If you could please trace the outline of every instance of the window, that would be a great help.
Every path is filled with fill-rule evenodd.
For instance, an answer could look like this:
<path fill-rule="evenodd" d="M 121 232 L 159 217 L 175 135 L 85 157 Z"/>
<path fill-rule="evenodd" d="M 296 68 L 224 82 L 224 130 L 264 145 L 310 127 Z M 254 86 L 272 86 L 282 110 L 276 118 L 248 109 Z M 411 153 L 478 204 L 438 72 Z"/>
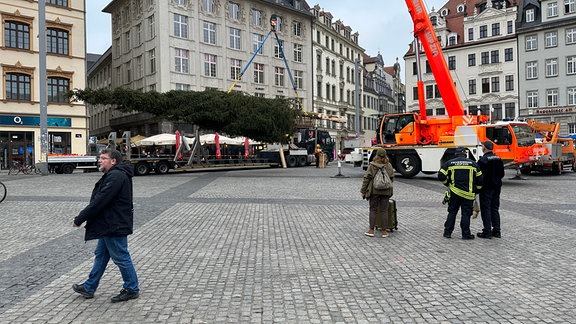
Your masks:
<path fill-rule="evenodd" d="M 547 48 L 552 47 L 556 47 L 557 45 L 557 31 L 551 31 L 553 32 L 549 32 L 545 33 L 545 47 Z"/>
<path fill-rule="evenodd" d="M 481 26 L 480 27 L 480 36 L 478 37 L 482 38 L 486 38 L 488 35 L 487 36 L 488 31 L 487 30 L 487 26 L 485 25 Z"/>
<path fill-rule="evenodd" d="M 448 45 L 451 46 L 456 45 L 456 43 L 457 37 L 455 36 L 450 36 L 448 39 Z"/>
<path fill-rule="evenodd" d="M 468 40 L 471 41 L 474 39 L 474 29 L 472 28 L 468 28 Z"/>
<path fill-rule="evenodd" d="M 476 80 L 474 79 L 468 81 L 468 90 L 470 95 L 476 94 Z"/>
<path fill-rule="evenodd" d="M 532 61 L 530 62 L 526 62 L 526 79 L 535 79 L 538 77 L 537 68 L 537 63 L 536 61 Z"/>
<path fill-rule="evenodd" d="M 491 92 L 500 92 L 500 78 L 498 77 L 492 77 L 491 80 Z"/>
<path fill-rule="evenodd" d="M 485 51 L 487 52 L 481 52 L 481 64 L 489 64 L 489 52 Z"/>
<path fill-rule="evenodd" d="M 482 89 L 482 93 L 489 93 L 490 91 L 490 79 L 488 78 L 482 78 L 482 86 L 481 84 Z"/>
<path fill-rule="evenodd" d="M 254 63 L 254 83 L 261 84 L 265 83 L 264 82 L 264 64 L 256 63 Z"/>
<path fill-rule="evenodd" d="M 448 58 L 448 62 L 449 70 L 455 70 L 456 68 L 456 57 L 454 56 L 449 56 Z"/>
<path fill-rule="evenodd" d="M 548 18 L 553 17 L 557 17 L 558 15 L 558 6 L 557 2 L 549 2 L 547 6 L 547 16 Z"/>
<path fill-rule="evenodd" d="M 508 118 L 512 118 L 512 119 L 516 118 L 516 112 L 515 103 L 505 103 L 505 116 Z"/>
<path fill-rule="evenodd" d="M 513 61 L 513 48 L 506 48 L 505 51 L 505 60 L 506 62 Z"/>
<path fill-rule="evenodd" d="M 142 25 L 140 24 L 139 23 L 136 27 L 136 46 L 138 46 L 142 44 Z"/>
<path fill-rule="evenodd" d="M 204 54 L 204 75 L 207 76 L 212 77 L 216 77 L 216 55 L 208 54 Z"/>
<path fill-rule="evenodd" d="M 264 37 L 263 35 L 257 34 L 253 34 L 252 41 L 252 49 L 254 53 L 258 51 L 258 49 L 262 44 L 263 46 Z M 258 54 L 263 54 L 263 48 L 260 48 L 260 52 L 259 50 Z"/>
<path fill-rule="evenodd" d="M 281 32 L 283 28 L 283 18 L 279 16 L 276 16 L 276 22 L 275 29 L 279 32 Z"/>
<path fill-rule="evenodd" d="M 506 75 L 505 78 L 505 90 L 508 91 L 513 91 L 514 89 L 514 76 L 512 75 Z"/>
<path fill-rule="evenodd" d="M 538 91 L 536 90 L 530 90 L 532 91 L 527 91 L 527 97 L 526 95 L 527 101 L 527 107 L 530 108 L 538 108 Z"/>
<path fill-rule="evenodd" d="M 153 49 L 148 51 L 149 60 L 150 68 L 150 73 L 155 73 L 156 71 L 156 62 L 155 53 L 155 49 Z"/>
<path fill-rule="evenodd" d="M 216 24 L 211 22 L 205 21 L 203 23 L 203 39 L 204 43 L 215 45 L 216 43 Z"/>
<path fill-rule="evenodd" d="M 126 53 L 130 51 L 131 47 L 131 34 L 129 29 L 128 31 L 124 33 L 124 53 Z"/>
<path fill-rule="evenodd" d="M 176 72 L 185 73 L 189 73 L 189 51 L 184 49 L 176 48 L 175 51 L 175 70 Z"/>
<path fill-rule="evenodd" d="M 468 66 L 475 66 L 476 64 L 476 58 L 475 54 L 468 54 Z"/>
<path fill-rule="evenodd" d="M 576 28 L 567 28 L 566 31 L 566 44 L 575 44 L 576 42 Z"/>
<path fill-rule="evenodd" d="M 492 27 L 492 36 L 496 36 L 500 35 L 500 23 L 493 23 L 491 27 Z"/>
<path fill-rule="evenodd" d="M 6 73 L 5 85 L 6 89 L 6 100 L 12 100 L 31 101 L 31 79 L 30 75 L 26 74 L 18 73 Z"/>
<path fill-rule="evenodd" d="M 297 21 L 293 21 L 293 35 L 298 37 L 302 36 L 302 29 L 301 22 Z"/>
<path fill-rule="evenodd" d="M 28 24 L 16 21 L 5 21 L 4 26 L 4 45 L 7 47 L 21 49 L 30 49 L 30 25 Z"/>
<path fill-rule="evenodd" d="M 230 77 L 232 80 L 236 80 L 240 79 L 241 67 L 241 60 L 235 59 L 231 59 L 230 62 L 231 66 L 230 71 Z"/>
<path fill-rule="evenodd" d="M 491 119 L 494 120 L 502 120 L 502 105 L 501 103 L 497 103 L 492 105 Z"/>
<path fill-rule="evenodd" d="M 533 22 L 535 19 L 535 13 L 534 9 L 527 9 L 525 13 L 526 22 Z"/>
<path fill-rule="evenodd" d="M 70 90 L 69 86 L 70 80 L 66 78 L 58 77 L 48 77 L 47 90 L 48 102 L 63 103 L 69 103 L 69 99 L 68 99 L 63 95 Z"/>
<path fill-rule="evenodd" d="M 295 87 L 298 89 L 303 89 L 303 84 L 304 76 L 303 78 L 304 72 L 299 70 L 295 70 L 294 73 L 294 77 Z"/>
<path fill-rule="evenodd" d="M 177 83 L 175 85 L 175 90 L 188 91 L 190 90 L 190 86 L 189 84 Z"/>
<path fill-rule="evenodd" d="M 188 17 L 183 15 L 175 14 L 174 15 L 174 35 L 175 37 L 184 38 L 188 38 L 188 23 L 187 21 Z"/>
<path fill-rule="evenodd" d="M 514 23 L 513 21 L 508 21 L 507 24 L 507 32 L 508 34 L 512 34 L 514 31 L 514 27 L 513 29 Z"/>
<path fill-rule="evenodd" d="M 546 77 L 554 77 L 558 76 L 558 59 L 556 58 L 552 58 L 554 59 L 546 59 Z"/>
<path fill-rule="evenodd" d="M 530 35 L 525 37 L 525 50 L 527 51 L 536 50 L 537 48 L 537 36 L 535 35 Z"/>
<path fill-rule="evenodd" d="M 567 66 L 566 64 L 567 70 L 567 75 L 572 75 L 576 74 L 576 56 L 568 56 L 566 62 L 567 60 Z"/>
<path fill-rule="evenodd" d="M 203 9 L 205 12 L 214 13 L 215 9 L 215 0 L 202 0 Z"/>
<path fill-rule="evenodd" d="M 302 59 L 303 45 L 294 43 L 294 61 L 297 62 L 302 62 Z"/>
<path fill-rule="evenodd" d="M 280 41 L 275 43 L 274 48 L 274 57 L 277 58 L 283 58 L 282 50 L 280 49 L 283 49 L 283 42 L 281 39 Z"/>
<path fill-rule="evenodd" d="M 564 4 L 565 10 L 563 11 L 567 14 L 574 13 L 575 11 L 575 0 L 564 0 Z"/>
<path fill-rule="evenodd" d="M 547 103 L 547 107 L 554 107 L 558 106 L 558 89 L 547 89 L 546 91 Z"/>
<path fill-rule="evenodd" d="M 68 0 L 46 0 L 46 4 L 50 4 L 59 6 L 68 7 Z"/>
<path fill-rule="evenodd" d="M 136 74 L 135 78 L 138 79 L 139 79 L 144 76 L 144 68 L 142 55 L 141 55 L 137 57 L 136 58 Z"/>
<path fill-rule="evenodd" d="M 235 49 L 241 49 L 241 30 L 239 29 L 230 27 L 229 31 L 230 35 L 229 34 L 230 44 L 230 48 Z"/>
<path fill-rule="evenodd" d="M 275 85 L 278 86 L 284 86 L 284 68 L 280 67 L 276 67 L 274 68 L 275 72 Z"/>
<path fill-rule="evenodd" d="M 499 50 L 494 50 L 492 51 L 491 52 L 491 63 L 499 63 Z"/>
<path fill-rule="evenodd" d="M 567 88 L 567 101 L 568 105 L 576 105 L 576 87 L 571 87 Z M 572 133 L 576 133 L 576 132 L 570 132 Z"/>
<path fill-rule="evenodd" d="M 240 17 L 239 15 L 240 11 L 240 7 L 238 3 L 231 2 L 230 1 L 228 5 L 229 15 L 230 19 L 237 21 L 238 21 Z"/>
<path fill-rule="evenodd" d="M 187 6 L 187 4 L 188 0 L 173 0 L 174 4 L 180 6 Z"/>
<path fill-rule="evenodd" d="M 258 10 L 254 9 L 253 8 L 251 12 L 252 14 L 252 24 L 256 26 L 262 26 L 262 12 Z"/>
<path fill-rule="evenodd" d="M 147 18 L 148 22 L 149 30 L 149 39 L 151 39 L 155 37 L 155 19 L 154 15 L 151 15 L 151 16 Z"/>
<path fill-rule="evenodd" d="M 69 34 L 67 30 L 52 28 L 47 28 L 47 52 L 49 53 L 67 55 L 69 54 Z"/>

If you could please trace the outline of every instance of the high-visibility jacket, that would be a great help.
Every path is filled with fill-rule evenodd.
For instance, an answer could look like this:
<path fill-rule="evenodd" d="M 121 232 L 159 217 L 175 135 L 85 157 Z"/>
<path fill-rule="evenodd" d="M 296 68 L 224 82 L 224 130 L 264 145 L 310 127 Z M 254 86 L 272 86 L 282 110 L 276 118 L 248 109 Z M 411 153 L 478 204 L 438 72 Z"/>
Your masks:
<path fill-rule="evenodd" d="M 445 186 L 449 187 L 451 192 L 463 198 L 470 200 L 475 200 L 475 193 L 478 193 L 482 187 L 483 181 L 483 175 L 476 162 L 465 157 L 457 157 L 450 160 L 442 166 L 438 173 L 438 178 Z"/>

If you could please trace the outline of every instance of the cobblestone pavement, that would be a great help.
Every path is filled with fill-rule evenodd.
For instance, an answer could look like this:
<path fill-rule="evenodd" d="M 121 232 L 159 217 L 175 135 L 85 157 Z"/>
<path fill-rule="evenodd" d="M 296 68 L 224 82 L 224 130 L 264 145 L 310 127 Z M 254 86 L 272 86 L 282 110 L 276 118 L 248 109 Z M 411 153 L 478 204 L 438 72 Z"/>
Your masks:
<path fill-rule="evenodd" d="M 399 230 L 385 238 L 364 236 L 368 221 L 368 204 L 360 199 L 359 189 L 363 170 L 344 164 L 341 172 L 349 178 L 332 178 L 339 172 L 335 165 L 324 168 L 271 169 L 153 175 L 134 178 L 136 219 L 135 233 L 128 238 L 141 285 L 141 298 L 112 305 L 109 298 L 120 290 L 123 281 L 112 262 L 94 299 L 86 300 L 71 291 L 71 284 L 84 281 L 91 267 L 95 242 L 83 242 L 84 229 L 72 229 L 71 219 L 87 204 L 92 187 L 99 177 L 98 173 L 39 176 L 11 176 L 0 172 L 0 179 L 8 187 L 8 197 L 0 206 L 0 323 L 372 323 L 472 323 L 573 323 L 576 316 L 576 205 L 574 198 L 576 174 L 526 176 L 526 180 L 509 180 L 513 172 L 507 174 L 502 196 L 503 237 L 499 239 L 462 241 L 458 226 L 451 240 L 441 237 L 447 208 L 440 204 L 444 189 L 433 175 L 408 179 L 396 178 L 394 197 L 398 205 Z M 481 231 L 481 220 L 472 220 L 472 232 Z"/>

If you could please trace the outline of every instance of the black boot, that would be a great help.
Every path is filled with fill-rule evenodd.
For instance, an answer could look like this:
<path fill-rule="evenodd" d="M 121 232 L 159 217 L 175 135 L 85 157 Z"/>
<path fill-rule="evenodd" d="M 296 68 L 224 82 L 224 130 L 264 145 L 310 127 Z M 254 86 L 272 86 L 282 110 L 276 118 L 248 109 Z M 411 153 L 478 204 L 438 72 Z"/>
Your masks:
<path fill-rule="evenodd" d="M 482 230 L 484 231 L 477 233 L 477 237 L 487 239 L 491 239 L 492 235 L 492 233 L 487 231 Z"/>

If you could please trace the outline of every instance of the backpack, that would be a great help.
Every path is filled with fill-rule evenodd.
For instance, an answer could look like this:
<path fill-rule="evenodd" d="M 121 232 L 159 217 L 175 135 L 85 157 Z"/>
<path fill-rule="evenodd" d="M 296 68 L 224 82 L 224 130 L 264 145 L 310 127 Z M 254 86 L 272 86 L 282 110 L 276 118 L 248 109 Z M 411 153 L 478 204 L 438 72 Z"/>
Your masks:
<path fill-rule="evenodd" d="M 379 190 L 388 189 L 392 188 L 392 182 L 389 176 L 384 167 L 378 170 L 373 180 L 373 188 Z"/>

